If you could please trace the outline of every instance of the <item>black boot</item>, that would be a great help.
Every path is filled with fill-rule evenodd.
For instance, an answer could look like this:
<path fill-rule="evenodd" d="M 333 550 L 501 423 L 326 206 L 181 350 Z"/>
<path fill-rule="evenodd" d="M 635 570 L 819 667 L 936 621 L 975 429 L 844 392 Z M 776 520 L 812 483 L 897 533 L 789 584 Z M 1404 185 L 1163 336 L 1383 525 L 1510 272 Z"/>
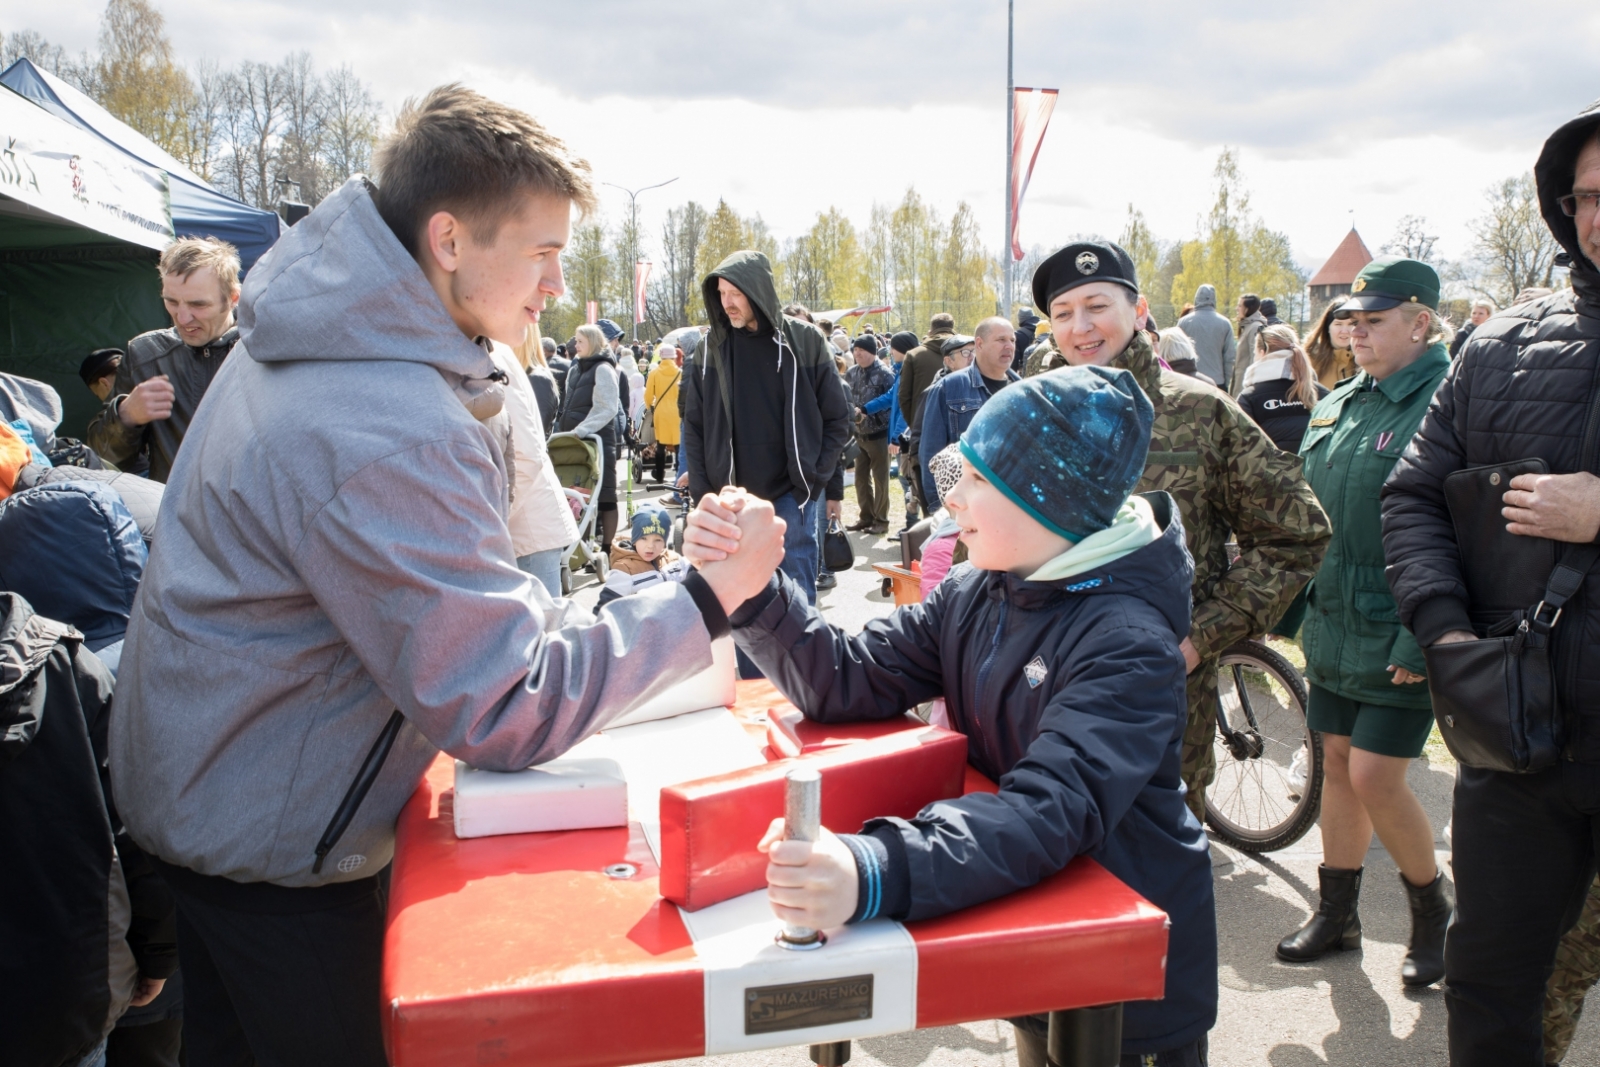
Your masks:
<path fill-rule="evenodd" d="M 1454 905 L 1440 872 L 1428 886 L 1415 887 L 1401 875 L 1409 901 L 1412 918 L 1412 931 L 1409 950 L 1402 964 L 1402 982 L 1408 986 L 1427 986 L 1441 979 L 1445 972 L 1443 953 L 1446 931 L 1452 917 Z"/>
<path fill-rule="evenodd" d="M 1280 942 L 1277 948 L 1278 958 L 1293 962 L 1307 962 L 1315 960 L 1332 950 L 1361 948 L 1361 928 L 1357 905 L 1363 869 L 1340 869 L 1319 865 L 1320 907 L 1306 925 Z"/>

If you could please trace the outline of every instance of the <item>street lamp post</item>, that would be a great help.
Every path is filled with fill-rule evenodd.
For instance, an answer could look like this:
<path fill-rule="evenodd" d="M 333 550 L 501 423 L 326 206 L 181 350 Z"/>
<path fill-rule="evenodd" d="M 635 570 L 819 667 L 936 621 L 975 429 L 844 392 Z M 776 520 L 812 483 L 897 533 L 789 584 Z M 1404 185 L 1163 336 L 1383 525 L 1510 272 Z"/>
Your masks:
<path fill-rule="evenodd" d="M 662 187 L 679 179 L 675 177 L 665 181 L 636 189 L 631 189 L 609 182 L 599 183 L 625 192 L 630 198 L 630 265 L 636 272 L 639 259 L 637 217 L 637 196 L 643 192 Z M 633 341 L 637 341 L 638 320 L 636 316 L 632 316 Z M 632 293 L 633 279 L 631 274 L 629 278 L 631 301 Z M 630 313 L 634 310 L 630 305 Z"/>
<path fill-rule="evenodd" d="M 1002 251 L 1004 259 L 1004 282 L 1003 313 L 1009 319 L 1012 313 L 1014 278 L 1014 261 L 1011 247 L 1013 227 L 1013 195 L 1015 142 L 1014 43 L 1014 0 L 1008 0 L 1008 25 L 1006 107 L 1006 140 L 1005 231 L 1002 237 Z"/>

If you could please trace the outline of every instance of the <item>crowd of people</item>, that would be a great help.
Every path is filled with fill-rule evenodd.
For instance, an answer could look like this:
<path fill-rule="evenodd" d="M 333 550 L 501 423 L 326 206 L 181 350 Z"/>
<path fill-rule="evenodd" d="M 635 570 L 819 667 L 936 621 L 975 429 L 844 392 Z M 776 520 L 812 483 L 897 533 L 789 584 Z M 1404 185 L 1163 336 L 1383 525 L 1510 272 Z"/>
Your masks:
<path fill-rule="evenodd" d="M 1 1022 L 6 1062 L 47 1065 L 385 1062 L 377 1005 L 389 866 L 398 812 L 440 749 L 486 770 L 516 770 L 555 757 L 652 695 L 710 665 L 712 640 L 733 635 L 744 675 L 767 677 L 812 719 L 884 719 L 916 707 L 971 739 L 971 762 L 1000 787 L 808 843 L 767 832 L 769 898 L 779 919 L 814 928 L 935 916 L 1016 891 L 1087 854 L 1170 915 L 1165 998 L 1126 1006 L 1123 1063 L 1199 1067 L 1217 1016 L 1217 937 L 1204 799 L 1214 776 L 1219 656 L 1242 639 L 1275 633 L 1303 645 L 1310 725 L 1325 749 L 1319 906 L 1276 950 L 1291 964 L 1361 946 L 1361 880 L 1374 833 L 1394 860 L 1412 912 L 1404 985 L 1444 983 L 1452 1065 L 1556 1064 L 1597 975 L 1600 706 L 1600 477 L 1600 108 L 1551 133 L 1535 168 L 1542 210 L 1569 272 L 1570 289 L 1525 292 L 1505 310 L 1480 300 L 1459 329 L 1445 319 L 1437 271 L 1403 256 L 1374 259 L 1302 336 L 1268 299 L 1241 293 L 1229 318 L 1208 283 L 1172 327 L 1157 326 L 1128 252 L 1103 239 L 1070 242 L 1034 271 L 1031 309 L 970 324 L 935 313 L 925 335 L 847 331 L 781 299 L 766 255 L 736 251 L 706 274 L 700 292 L 706 323 L 641 347 L 605 318 L 560 341 L 538 335 L 538 310 L 563 291 L 560 260 L 573 216 L 596 202 L 588 167 L 529 116 L 454 85 L 407 106 L 376 160 L 380 182 L 351 178 L 242 278 L 236 251 L 212 237 L 175 241 L 157 265 L 171 326 L 87 355 L 80 376 L 102 405 L 80 441 L 62 434 L 60 396 L 41 382 L 0 374 L 0 845 L 7 857 Z M 833 581 L 820 549 L 843 509 L 845 471 L 853 471 L 860 534 L 920 541 L 922 597 L 850 634 L 826 622 L 816 599 Z M 548 449 L 555 434 L 598 441 L 597 538 L 611 565 L 594 615 L 561 598 L 562 574 L 580 530 Z M 1435 831 L 1405 778 L 1436 724 L 1458 760 L 1450 878 L 1434 859 Z M 672 496 L 623 516 L 616 470 L 631 449 Z M 1020 1063 L 1045 1064 L 1045 1016 L 1015 1019 Z M 906 522 L 891 532 L 893 484 L 899 483 Z"/>

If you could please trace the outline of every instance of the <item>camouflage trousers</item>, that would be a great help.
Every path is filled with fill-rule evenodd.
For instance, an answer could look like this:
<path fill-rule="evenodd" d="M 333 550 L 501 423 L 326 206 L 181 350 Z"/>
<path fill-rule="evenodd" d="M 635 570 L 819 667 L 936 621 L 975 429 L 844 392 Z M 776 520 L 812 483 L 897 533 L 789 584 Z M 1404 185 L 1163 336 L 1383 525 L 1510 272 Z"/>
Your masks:
<path fill-rule="evenodd" d="M 1205 817 L 1205 791 L 1215 778 L 1216 766 L 1214 746 L 1217 728 L 1217 710 L 1219 697 L 1217 673 L 1220 664 L 1216 658 L 1203 661 L 1187 678 L 1187 720 L 1182 744 L 1181 776 L 1186 788 L 1186 802 L 1203 826 Z"/>
<path fill-rule="evenodd" d="M 1553 972 L 1548 982 L 1543 1015 L 1544 1059 L 1547 1064 L 1559 1063 L 1563 1059 L 1574 1036 L 1587 993 L 1600 977 L 1600 878 L 1592 886 L 1576 924 L 1569 930 L 1558 945 Z"/>

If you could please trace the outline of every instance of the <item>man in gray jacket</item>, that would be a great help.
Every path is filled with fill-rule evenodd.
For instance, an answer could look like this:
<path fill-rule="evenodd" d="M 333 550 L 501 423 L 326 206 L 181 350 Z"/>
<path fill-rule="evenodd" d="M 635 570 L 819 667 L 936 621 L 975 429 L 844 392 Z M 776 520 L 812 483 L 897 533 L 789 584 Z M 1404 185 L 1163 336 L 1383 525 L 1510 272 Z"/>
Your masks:
<path fill-rule="evenodd" d="M 1239 318 L 1237 347 L 1234 367 L 1228 380 L 1230 394 L 1236 397 L 1243 391 L 1245 374 L 1253 363 L 1256 355 L 1256 343 L 1259 333 L 1267 324 L 1266 318 L 1261 312 L 1261 300 L 1256 294 L 1247 293 L 1240 297 L 1237 310 Z"/>
<path fill-rule="evenodd" d="M 500 384 L 483 338 L 519 344 L 549 298 L 563 292 L 558 255 L 568 238 L 572 206 L 593 207 L 586 166 L 528 116 L 453 85 L 407 105 L 377 159 L 382 188 L 355 177 L 280 240 L 248 276 L 239 310 L 240 344 L 214 380 L 167 481 L 166 512 L 128 628 L 110 740 L 110 766 L 120 812 L 134 838 L 156 858 L 177 900 L 190 1062 L 383 1065 L 378 987 L 385 907 L 380 875 L 393 854 L 395 817 L 441 749 L 477 767 L 511 771 L 551 759 L 649 697 L 711 664 L 711 639 L 728 632 L 727 613 L 760 588 L 781 556 L 782 525 L 760 501 L 744 507 L 742 547 L 757 546 L 761 564 L 719 572 L 713 567 L 611 606 L 602 620 L 557 600 L 517 568 L 507 523 L 504 456 L 480 421 L 498 411 Z"/>
<path fill-rule="evenodd" d="M 1179 320 L 1178 328 L 1190 338 L 1195 348 L 1198 371 L 1224 387 L 1230 381 L 1235 361 L 1235 339 L 1231 322 L 1216 310 L 1216 290 L 1211 284 L 1202 284 L 1197 289 L 1194 299 L 1194 310 Z"/>

